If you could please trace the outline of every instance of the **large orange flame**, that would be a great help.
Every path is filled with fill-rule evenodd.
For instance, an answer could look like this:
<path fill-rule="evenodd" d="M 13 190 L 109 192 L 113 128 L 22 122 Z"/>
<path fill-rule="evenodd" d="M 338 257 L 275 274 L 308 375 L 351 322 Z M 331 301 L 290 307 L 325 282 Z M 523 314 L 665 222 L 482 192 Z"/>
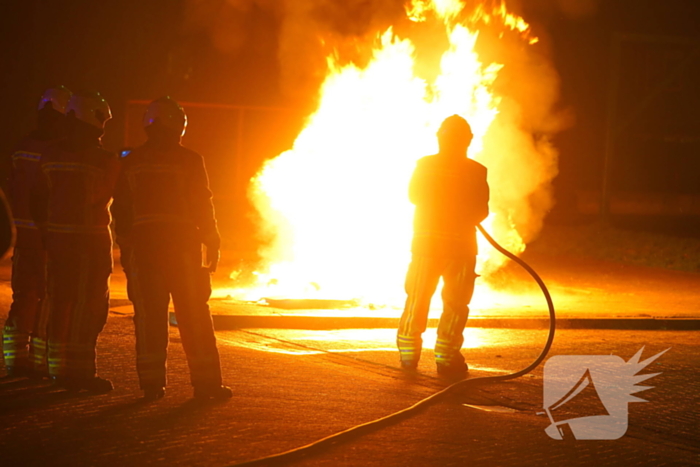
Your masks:
<path fill-rule="evenodd" d="M 407 199 L 407 185 L 417 159 L 437 151 L 435 132 L 444 118 L 457 113 L 469 120 L 475 136 L 468 155 L 488 167 L 492 186 L 491 215 L 483 224 L 506 247 L 519 254 L 526 247 L 511 218 L 516 208 L 512 199 L 524 193 L 498 186 L 509 177 L 515 185 L 524 184 L 512 160 L 533 149 L 514 122 L 499 117 L 501 100 L 492 87 L 504 64 L 482 62 L 474 49 L 479 33 L 475 25 L 500 20 L 502 29 L 519 35 L 524 43 L 535 42 L 524 20 L 508 13 L 503 2 L 497 2 L 490 12 L 482 5 L 466 16 L 459 0 L 413 0 L 406 8 L 408 18 L 416 22 L 431 21 L 441 25 L 450 45 L 442 54 L 438 77 L 430 82 L 416 76 L 415 45 L 407 38 L 399 38 L 390 28 L 377 37 L 370 62 L 362 68 L 352 64 L 341 66 L 335 56 L 328 57 L 328 74 L 322 87 L 319 106 L 299 135 L 292 149 L 267 162 L 250 186 L 250 196 L 262 219 L 262 228 L 274 239 L 260 251 L 264 266 L 257 274 L 258 284 L 245 290 L 248 299 L 275 296 L 356 299 L 385 304 L 400 304 L 404 300 L 403 279 L 410 256 L 412 206 Z M 505 259 L 480 240 L 479 271 L 483 276 L 501 267 Z"/>

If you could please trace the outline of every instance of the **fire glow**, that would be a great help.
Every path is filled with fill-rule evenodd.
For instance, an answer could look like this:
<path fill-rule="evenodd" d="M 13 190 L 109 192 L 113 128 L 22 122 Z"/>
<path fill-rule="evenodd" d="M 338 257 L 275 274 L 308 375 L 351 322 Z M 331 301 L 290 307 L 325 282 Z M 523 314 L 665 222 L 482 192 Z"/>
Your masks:
<path fill-rule="evenodd" d="M 410 257 L 413 208 L 407 198 L 407 185 L 418 158 L 437 152 L 436 131 L 443 119 L 455 113 L 467 118 L 475 136 L 468 155 L 488 167 L 491 189 L 490 216 L 483 224 L 502 245 L 516 253 L 524 252 L 526 239 L 539 229 L 544 212 L 529 205 L 533 193 L 548 200 L 547 187 L 555 173 L 556 155 L 550 144 L 535 140 L 518 123 L 520 108 L 512 97 L 507 102 L 494 91 L 494 84 L 507 63 L 483 62 L 475 50 L 481 27 L 498 27 L 497 36 L 518 47 L 528 47 L 537 42 L 524 20 L 507 12 L 503 2 L 480 3 L 470 12 L 463 11 L 464 4 L 457 0 L 414 0 L 406 6 L 407 19 L 416 23 L 431 23 L 447 38 L 448 47 L 432 52 L 439 55 L 439 71 L 431 80 L 417 76 L 416 45 L 407 37 L 399 37 L 391 27 L 373 38 L 371 58 L 363 68 L 352 63 L 342 65 L 338 55 L 327 57 L 328 73 L 320 91 L 319 106 L 298 136 L 292 149 L 267 162 L 252 182 L 248 193 L 262 220 L 261 232 L 271 240 L 259 251 L 263 262 L 254 285 L 231 295 L 253 301 L 265 297 L 358 299 L 365 303 L 400 305 L 404 301 L 403 280 Z M 505 259 L 479 237 L 478 273 L 487 276 L 502 266 Z"/>

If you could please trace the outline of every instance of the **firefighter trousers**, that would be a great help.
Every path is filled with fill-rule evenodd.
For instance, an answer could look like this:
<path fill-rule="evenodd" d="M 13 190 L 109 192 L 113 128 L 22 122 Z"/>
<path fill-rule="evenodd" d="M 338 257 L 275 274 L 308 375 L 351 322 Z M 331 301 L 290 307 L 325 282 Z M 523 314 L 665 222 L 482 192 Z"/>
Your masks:
<path fill-rule="evenodd" d="M 13 251 L 11 284 L 12 290 L 12 302 L 3 331 L 3 351 L 6 368 L 16 368 L 33 369 L 46 372 L 46 331 L 47 321 L 46 310 L 42 306 L 45 294 L 46 260 L 46 250 L 39 248 L 17 248 Z"/>
<path fill-rule="evenodd" d="M 439 257 L 414 255 L 408 270 L 405 286 L 407 295 L 405 307 L 399 323 L 397 342 L 401 361 L 410 364 L 416 364 L 420 358 L 422 345 L 422 334 L 426 329 L 431 299 L 442 276 L 444 284 L 442 291 L 443 311 L 439 321 L 435 351 L 436 364 L 449 365 L 458 360 L 464 361 L 460 352 L 463 342 L 463 333 L 469 313 L 469 304 L 473 294 L 476 275 L 474 271 L 476 259 L 475 255 L 462 257 Z"/>
<path fill-rule="evenodd" d="M 76 236 L 59 233 L 48 245 L 47 291 L 48 321 L 48 356 L 49 374 L 54 377 L 77 379 L 94 377 L 96 373 L 96 347 L 98 336 L 106 323 L 109 307 L 109 280 L 112 269 L 112 260 L 111 237 L 107 234 Z"/>
<path fill-rule="evenodd" d="M 129 260 L 129 275 L 127 279 L 132 282 L 131 291 L 135 314 L 134 318 L 136 333 L 137 369 L 141 388 L 156 387 L 166 387 L 166 365 L 169 336 L 169 304 L 172 299 L 179 332 L 188 363 L 192 385 L 196 387 L 220 386 L 222 382 L 220 362 L 213 325 L 208 305 L 211 289 L 209 273 L 202 265 L 201 248 L 183 247 L 165 242 L 159 246 L 135 244 Z"/>

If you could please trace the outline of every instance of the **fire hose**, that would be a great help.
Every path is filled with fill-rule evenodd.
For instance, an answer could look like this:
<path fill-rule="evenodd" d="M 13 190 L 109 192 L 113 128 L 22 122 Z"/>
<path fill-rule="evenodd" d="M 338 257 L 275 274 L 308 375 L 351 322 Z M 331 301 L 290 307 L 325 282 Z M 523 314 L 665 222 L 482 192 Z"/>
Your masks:
<path fill-rule="evenodd" d="M 402 410 L 363 424 L 357 425 L 348 429 L 317 440 L 309 444 L 280 453 L 245 462 L 234 464 L 230 467 L 247 466 L 278 465 L 282 463 L 295 461 L 301 458 L 351 439 L 394 424 L 408 418 L 450 393 L 473 386 L 504 381 L 520 377 L 534 370 L 546 357 L 552 345 L 556 328 L 555 311 L 551 296 L 543 281 L 533 268 L 524 261 L 498 244 L 479 223 L 476 227 L 486 239 L 495 249 L 515 262 L 529 273 L 539 286 L 547 302 L 550 323 L 548 337 L 543 349 L 537 358 L 527 367 L 514 373 L 492 376 L 479 377 L 458 381 Z"/>

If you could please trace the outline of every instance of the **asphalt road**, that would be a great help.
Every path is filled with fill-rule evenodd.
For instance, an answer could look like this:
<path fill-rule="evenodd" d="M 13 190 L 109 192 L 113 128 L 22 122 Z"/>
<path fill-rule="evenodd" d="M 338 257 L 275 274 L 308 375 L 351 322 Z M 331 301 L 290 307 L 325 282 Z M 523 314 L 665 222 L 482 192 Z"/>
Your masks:
<path fill-rule="evenodd" d="M 393 329 L 357 329 L 320 331 L 260 329 L 221 331 L 217 333 L 226 383 L 234 389 L 234 399 L 220 403 L 197 403 L 192 399 L 186 364 L 177 329 L 172 327 L 167 397 L 154 403 L 142 403 L 135 374 L 133 323 L 122 307 L 115 308 L 99 341 L 98 373 L 114 382 L 116 390 L 103 396 L 70 395 L 44 383 L 13 379 L 0 379 L 0 465 L 93 465 L 108 466 L 139 465 L 226 466 L 288 450 L 403 409 L 451 384 L 437 377 L 432 360 L 433 329 L 426 332 L 425 347 L 417 376 L 407 375 L 397 368 Z M 700 465 L 700 331 L 560 330 L 549 357 L 576 355 L 617 355 L 627 362 L 644 346 L 642 360 L 667 349 L 671 349 L 639 373 L 661 373 L 641 384 L 654 387 L 637 395 L 649 402 L 630 402 L 627 433 L 618 440 L 552 440 L 544 431 L 551 422 L 543 413 L 543 367 L 517 380 L 455 392 L 407 419 L 294 461 L 294 465 L 364 466 L 527 465 Z M 547 336 L 543 330 L 467 328 L 464 353 L 471 367 L 470 377 L 500 375 L 520 369 L 536 357 Z M 558 419 L 572 418 L 595 408 L 595 400 L 586 398 L 577 406 L 565 406 L 557 412 Z M 9 303 L 7 283 L 0 284 L 0 304 Z M 0 320 L 7 311 L 3 305 Z"/>
<path fill-rule="evenodd" d="M 141 402 L 133 367 L 133 340 L 130 318 L 113 314 L 100 341 L 99 373 L 115 382 L 116 390 L 106 396 L 69 396 L 45 384 L 32 384 L 18 379 L 0 382 L 0 452 L 5 465 L 228 465 L 284 451 L 408 407 L 448 384 L 437 378 L 427 349 L 416 378 L 408 378 L 396 367 L 396 355 L 391 346 L 392 330 L 302 331 L 244 330 L 218 333 L 226 382 L 234 388 L 235 398 L 221 404 L 198 404 L 192 401 L 184 359 L 176 329 L 172 330 L 169 389 L 165 399 L 148 405 Z M 406 420 L 298 461 L 300 465 L 551 465 L 589 465 L 594 461 L 601 465 L 676 465 L 700 461 L 700 441 L 696 426 L 700 415 L 700 354 L 698 332 L 560 331 L 551 355 L 618 355 L 627 360 L 645 345 L 644 357 L 672 348 L 652 365 L 654 388 L 640 394 L 650 402 L 629 404 L 629 429 L 622 439 L 611 441 L 555 441 L 544 433 L 549 421 L 542 413 L 542 369 L 515 381 L 488 386 L 450 396 Z M 466 354 L 474 376 L 495 375 L 520 368 L 536 355 L 544 337 L 541 331 L 468 329 Z M 463 405 L 483 406 L 484 410 Z"/>

